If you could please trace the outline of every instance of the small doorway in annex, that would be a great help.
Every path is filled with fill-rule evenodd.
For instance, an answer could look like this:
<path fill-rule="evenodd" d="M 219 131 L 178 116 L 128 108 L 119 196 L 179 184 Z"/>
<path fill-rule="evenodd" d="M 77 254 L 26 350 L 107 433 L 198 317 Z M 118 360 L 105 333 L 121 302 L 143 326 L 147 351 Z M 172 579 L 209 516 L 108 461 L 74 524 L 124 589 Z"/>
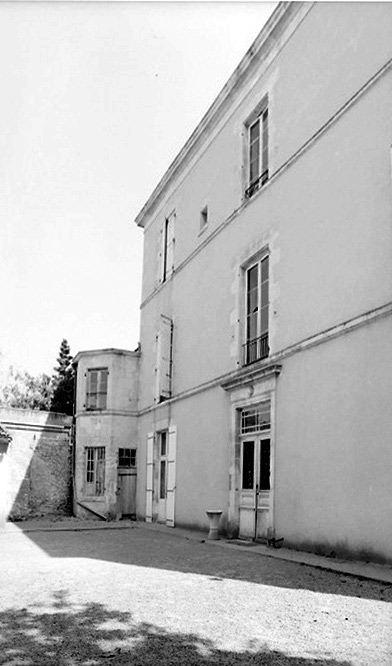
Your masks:
<path fill-rule="evenodd" d="M 239 497 L 239 537 L 263 541 L 268 539 L 273 531 L 272 510 L 272 467 L 270 402 L 265 402 L 258 405 L 242 409 L 240 424 L 241 454 Z"/>
<path fill-rule="evenodd" d="M 136 483 L 137 479 L 136 456 L 136 449 L 132 448 L 119 448 L 118 453 L 117 487 L 118 503 L 117 513 L 119 518 L 127 518 L 136 519 Z"/>

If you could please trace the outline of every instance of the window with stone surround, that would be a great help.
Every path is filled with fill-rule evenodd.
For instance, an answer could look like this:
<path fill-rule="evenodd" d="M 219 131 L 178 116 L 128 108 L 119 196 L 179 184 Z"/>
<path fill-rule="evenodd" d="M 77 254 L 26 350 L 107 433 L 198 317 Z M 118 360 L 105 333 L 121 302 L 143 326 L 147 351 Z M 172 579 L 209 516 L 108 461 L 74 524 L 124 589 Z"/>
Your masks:
<path fill-rule="evenodd" d="M 108 368 L 94 368 L 87 370 L 86 408 L 88 410 L 105 410 L 107 406 L 108 371 Z"/>
<path fill-rule="evenodd" d="M 105 447 L 86 447 L 85 452 L 85 486 L 86 494 L 98 496 L 103 495 L 105 490 Z"/>

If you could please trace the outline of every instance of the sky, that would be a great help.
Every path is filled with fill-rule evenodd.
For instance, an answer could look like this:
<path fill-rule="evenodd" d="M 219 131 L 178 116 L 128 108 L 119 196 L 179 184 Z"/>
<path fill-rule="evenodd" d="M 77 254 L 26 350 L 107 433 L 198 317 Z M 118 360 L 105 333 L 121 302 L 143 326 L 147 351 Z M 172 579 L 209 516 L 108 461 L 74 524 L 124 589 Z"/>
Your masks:
<path fill-rule="evenodd" d="M 276 3 L 176 2 L 71 2 L 0 2 L 0 76 L 2 101 L 0 105 L 0 372 L 12 365 L 16 369 L 52 374 L 62 339 L 67 338 L 73 355 L 82 350 L 115 347 L 133 350 L 139 341 L 139 313 L 142 271 L 143 232 L 133 223 L 136 216 L 275 8 Z"/>

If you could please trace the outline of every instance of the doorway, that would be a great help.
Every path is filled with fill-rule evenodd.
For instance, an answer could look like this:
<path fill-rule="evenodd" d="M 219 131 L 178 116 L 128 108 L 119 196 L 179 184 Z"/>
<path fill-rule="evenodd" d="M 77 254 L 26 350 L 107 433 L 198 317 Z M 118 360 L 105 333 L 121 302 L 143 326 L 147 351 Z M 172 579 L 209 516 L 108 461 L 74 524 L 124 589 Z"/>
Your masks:
<path fill-rule="evenodd" d="M 241 413 L 241 430 L 239 502 L 239 537 L 263 541 L 270 537 L 273 529 L 271 504 L 272 496 L 271 482 L 272 478 L 270 418 L 270 402 L 247 409 L 243 409 Z"/>
<path fill-rule="evenodd" d="M 136 519 L 136 483 L 137 479 L 136 456 L 136 449 L 123 448 L 118 450 L 118 463 L 117 484 L 118 506 L 117 512 L 119 518 L 127 518 Z"/>

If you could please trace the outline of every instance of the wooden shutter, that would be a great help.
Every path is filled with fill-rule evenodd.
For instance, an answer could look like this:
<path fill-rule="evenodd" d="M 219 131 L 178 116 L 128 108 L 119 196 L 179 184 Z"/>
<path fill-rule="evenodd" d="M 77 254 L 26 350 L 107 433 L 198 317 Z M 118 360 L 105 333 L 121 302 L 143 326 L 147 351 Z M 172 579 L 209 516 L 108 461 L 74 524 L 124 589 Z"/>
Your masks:
<path fill-rule="evenodd" d="M 150 432 L 147 437 L 147 454 L 146 477 L 146 522 L 152 522 L 153 494 L 153 454 L 154 434 Z"/>
<path fill-rule="evenodd" d="M 171 397 L 172 393 L 172 348 L 173 326 L 172 322 L 168 317 L 161 315 L 158 334 L 156 338 L 156 389 L 155 398 L 158 403 Z"/>
<path fill-rule="evenodd" d="M 176 426 L 170 426 L 168 433 L 168 455 L 167 462 L 168 466 L 167 475 L 167 484 L 166 507 L 166 525 L 169 526 L 174 527 L 175 523 L 175 505 L 176 483 L 176 441 L 177 437 Z"/>

